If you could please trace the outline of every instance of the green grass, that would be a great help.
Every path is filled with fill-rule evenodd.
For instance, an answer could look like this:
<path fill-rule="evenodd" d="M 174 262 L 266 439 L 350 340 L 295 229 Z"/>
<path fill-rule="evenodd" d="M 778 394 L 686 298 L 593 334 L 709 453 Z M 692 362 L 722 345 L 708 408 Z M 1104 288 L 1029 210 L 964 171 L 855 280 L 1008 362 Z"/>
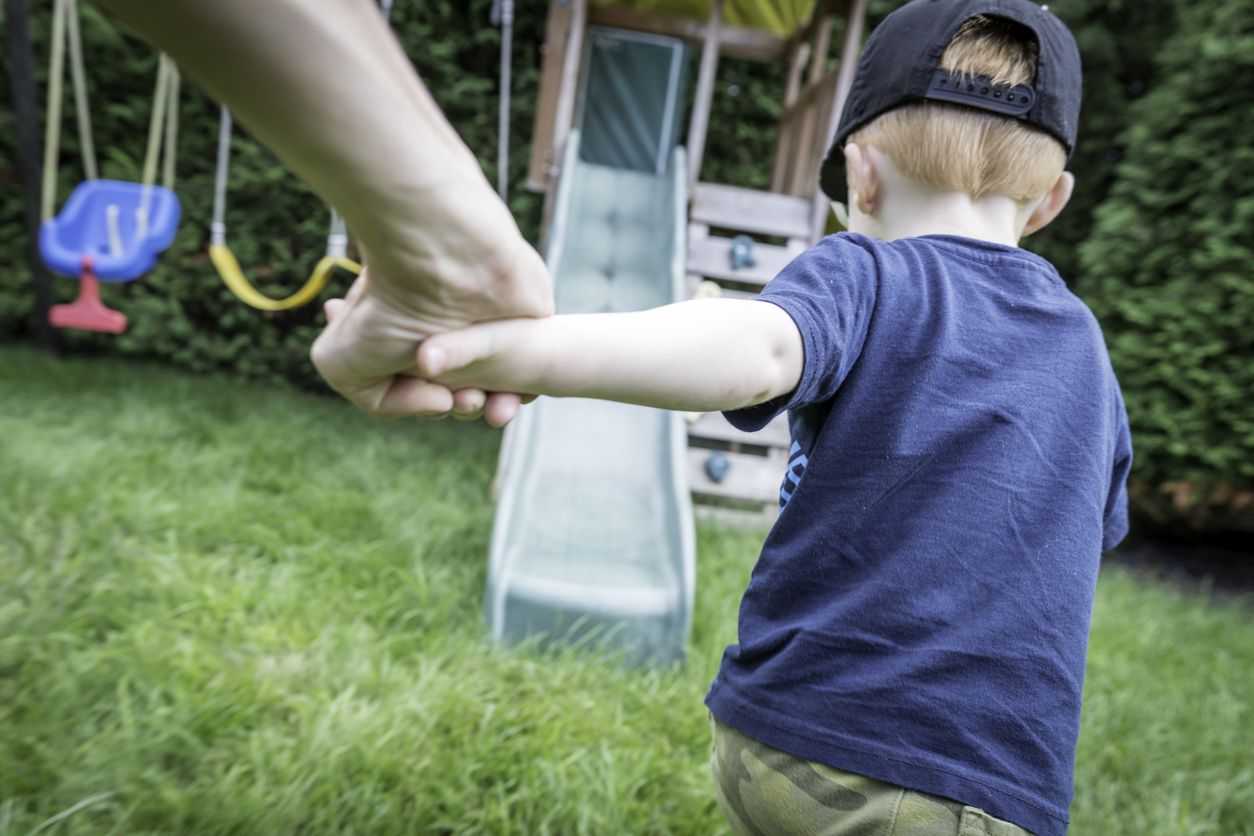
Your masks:
<path fill-rule="evenodd" d="M 631 672 L 591 656 L 498 650 L 485 641 L 481 612 L 497 435 L 482 425 L 371 422 L 337 400 L 116 361 L 49 358 L 11 346 L 0 353 L 0 834 L 55 833 L 723 833 L 705 770 L 708 741 L 702 697 L 724 646 L 734 638 L 736 607 L 763 532 L 699 528 L 700 583 L 689 663 L 666 672 Z M 1254 717 L 1254 631 L 1248 606 L 1214 604 L 1108 570 L 1100 582 L 1071 832 L 1078 834 L 1228 834 L 1254 832 Z"/>

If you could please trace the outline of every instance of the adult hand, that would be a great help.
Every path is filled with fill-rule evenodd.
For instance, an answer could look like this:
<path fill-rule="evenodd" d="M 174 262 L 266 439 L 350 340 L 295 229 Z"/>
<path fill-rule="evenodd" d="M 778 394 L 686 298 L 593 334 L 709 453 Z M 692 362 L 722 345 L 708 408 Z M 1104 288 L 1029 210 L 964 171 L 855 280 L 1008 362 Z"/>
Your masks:
<path fill-rule="evenodd" d="M 492 426 L 502 426 L 512 420 L 523 400 L 514 393 L 485 393 L 477 389 L 453 389 L 421 379 L 415 361 L 417 344 L 425 337 L 481 320 L 513 316 L 543 316 L 552 313 L 551 287 L 547 271 L 535 251 L 527 247 L 517 257 L 507 284 L 491 287 L 420 285 L 423 294 L 412 288 L 399 289 L 372 276 L 369 269 L 358 278 L 344 299 L 330 299 L 325 306 L 328 323 L 313 345 L 310 356 L 319 372 L 336 391 L 370 414 L 385 420 L 412 414 L 432 420 L 450 415 L 461 420 L 486 419 Z"/>

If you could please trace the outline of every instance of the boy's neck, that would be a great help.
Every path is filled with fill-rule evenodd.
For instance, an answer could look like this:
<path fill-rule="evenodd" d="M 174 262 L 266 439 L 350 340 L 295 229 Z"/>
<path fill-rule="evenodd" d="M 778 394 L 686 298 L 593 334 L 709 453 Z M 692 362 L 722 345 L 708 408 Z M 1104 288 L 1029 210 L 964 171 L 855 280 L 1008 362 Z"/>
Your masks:
<path fill-rule="evenodd" d="M 1015 222 L 1014 203 L 1010 198 L 986 198 L 973 203 L 965 193 L 951 193 L 943 198 L 900 205 L 900 211 L 883 211 L 897 208 L 890 202 L 871 218 L 870 229 L 859 229 L 852 216 L 849 230 L 887 241 L 924 235 L 954 235 L 1017 247 L 1019 239 L 1018 228 Z M 1012 211 L 987 205 L 991 201 L 1004 201 Z"/>
<path fill-rule="evenodd" d="M 994 194 L 975 201 L 967 192 L 944 190 L 921 183 L 900 173 L 890 162 L 879 170 L 881 179 L 872 211 L 868 214 L 860 211 L 853 199 L 849 208 L 850 231 L 886 241 L 933 234 L 961 236 L 1016 247 L 1031 209 L 1007 196 Z"/>

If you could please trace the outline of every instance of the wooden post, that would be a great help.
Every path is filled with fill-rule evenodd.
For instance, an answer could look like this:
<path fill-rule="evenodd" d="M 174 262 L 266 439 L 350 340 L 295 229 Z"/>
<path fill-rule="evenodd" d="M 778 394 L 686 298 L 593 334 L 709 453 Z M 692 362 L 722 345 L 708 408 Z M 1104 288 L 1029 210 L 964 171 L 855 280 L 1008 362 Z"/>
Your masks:
<path fill-rule="evenodd" d="M 541 252 L 547 252 L 547 241 L 561 165 L 566 143 L 573 126 L 574 112 L 578 88 L 578 79 L 583 50 L 583 43 L 587 22 L 587 0 L 554 0 L 556 5 L 570 4 L 569 17 L 566 22 L 561 57 L 561 71 L 552 124 L 551 140 L 544 152 L 533 147 L 533 160 L 537 153 L 543 153 L 545 162 L 544 177 L 545 188 L 540 230 Z"/>
<path fill-rule="evenodd" d="M 550 0 L 541 79 L 532 134 L 532 145 L 527 180 L 527 189 L 538 192 L 547 192 L 551 185 L 551 175 L 555 173 L 566 135 L 569 131 L 574 111 L 579 63 L 581 59 L 583 34 L 586 26 L 586 0 Z"/>
<path fill-rule="evenodd" d="M 51 280 L 39 254 L 38 239 L 40 220 L 40 186 L 42 167 L 38 145 L 39 126 L 37 120 L 33 49 L 30 34 L 28 0 L 4 0 L 6 48 L 10 59 L 10 89 L 16 125 L 15 138 L 17 167 L 24 194 L 24 216 L 27 234 L 27 254 L 35 299 L 36 331 L 38 347 L 48 352 L 56 348 L 56 335 L 47 318 L 53 299 Z"/>
<path fill-rule="evenodd" d="M 831 133 L 827 138 L 829 145 L 837 126 L 839 117 L 850 89 L 859 58 L 866 11 L 867 0 L 853 0 L 847 15 L 845 34 L 840 61 L 840 68 L 836 85 L 834 109 L 835 119 L 830 129 Z"/>
<path fill-rule="evenodd" d="M 552 145 L 555 113 L 559 96 L 564 50 L 570 23 L 570 3 L 563 0 L 550 0 L 543 49 L 542 68 L 531 137 L 531 149 L 526 186 L 529 191 L 542 192 L 547 190 L 547 179 L 550 162 L 549 153 Z"/>
<path fill-rule="evenodd" d="M 823 135 L 824 140 L 818 153 L 824 156 L 834 139 L 844 105 L 850 89 L 859 58 L 865 19 L 867 0 L 852 0 L 847 7 L 844 36 L 832 106 Z M 815 179 L 814 188 L 814 209 L 811 241 L 817 241 L 824 232 L 830 202 Z"/>
<path fill-rule="evenodd" d="M 714 0 L 706 29 L 694 103 L 687 141 L 687 154 L 689 162 L 689 191 L 693 189 L 699 178 L 716 74 L 722 25 L 723 0 Z"/>
<path fill-rule="evenodd" d="M 785 192 L 789 176 L 792 156 L 794 152 L 796 132 L 794 125 L 781 119 L 775 139 L 770 190 L 774 192 Z M 798 39 L 794 41 L 789 53 L 789 68 L 783 106 L 784 114 L 795 102 L 799 96 L 802 68 L 809 55 L 809 45 L 803 40 Z"/>
<path fill-rule="evenodd" d="M 788 74 L 784 102 L 784 106 L 788 107 L 795 102 L 800 92 L 802 70 L 810 55 L 810 45 L 803 41 L 797 43 L 790 53 Z"/>
<path fill-rule="evenodd" d="M 551 157 L 552 162 L 555 166 L 562 153 L 568 135 L 572 129 L 578 84 L 578 77 L 582 54 L 587 15 L 587 0 L 571 0 L 571 17 L 564 50 L 560 90 L 556 109 Z M 550 177 L 550 189 L 554 186 Z"/>
<path fill-rule="evenodd" d="M 822 77 L 826 68 L 826 64 L 830 46 L 831 30 L 831 20 L 829 14 L 823 13 L 816 22 L 817 35 L 809 70 L 809 84 L 816 84 Z"/>

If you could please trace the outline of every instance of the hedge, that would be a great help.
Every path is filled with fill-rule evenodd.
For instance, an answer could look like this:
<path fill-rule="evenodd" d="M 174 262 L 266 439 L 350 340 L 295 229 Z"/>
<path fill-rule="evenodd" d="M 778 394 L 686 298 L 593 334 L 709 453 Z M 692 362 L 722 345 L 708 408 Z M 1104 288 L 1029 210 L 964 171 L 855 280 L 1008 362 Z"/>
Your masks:
<path fill-rule="evenodd" d="M 1161 49 L 1160 84 L 1132 107 L 1130 124 L 1123 138 L 1128 152 L 1118 166 L 1110 197 L 1096 210 L 1093 232 L 1079 252 L 1092 307 L 1105 325 L 1115 368 L 1123 385 L 1134 436 L 1142 507 L 1162 518 L 1186 515 L 1194 525 L 1254 530 L 1254 191 L 1254 149 L 1248 141 L 1248 125 L 1254 110 L 1254 0 L 1202 0 L 1182 10 L 1178 30 Z"/>

